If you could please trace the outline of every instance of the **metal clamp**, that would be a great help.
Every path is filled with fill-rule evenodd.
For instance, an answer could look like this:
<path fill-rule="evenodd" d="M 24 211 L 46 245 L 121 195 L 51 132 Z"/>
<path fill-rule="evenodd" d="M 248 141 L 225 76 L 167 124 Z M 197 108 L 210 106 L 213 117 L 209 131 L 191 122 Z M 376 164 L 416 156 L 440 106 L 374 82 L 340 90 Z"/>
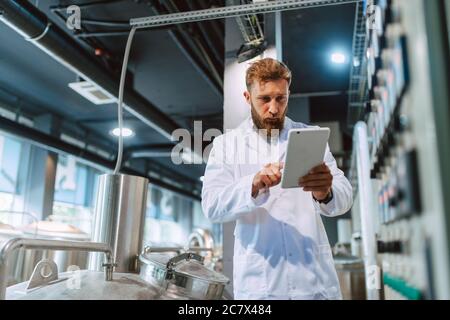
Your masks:
<path fill-rule="evenodd" d="M 113 270 L 116 265 L 113 260 L 112 250 L 110 246 L 104 243 L 85 242 L 73 241 L 50 240 L 19 238 L 15 238 L 6 242 L 3 246 L 0 252 L 0 301 L 5 299 L 7 283 L 7 263 L 9 258 L 14 251 L 21 248 L 28 249 L 38 249 L 43 250 L 47 249 L 54 250 L 73 250 L 97 252 L 101 252 L 105 253 L 107 262 L 103 265 L 106 267 L 105 272 L 106 281 L 112 281 Z"/>
<path fill-rule="evenodd" d="M 44 30 L 41 34 L 34 37 L 26 37 L 25 40 L 31 42 L 36 42 L 43 38 L 48 32 L 52 24 L 51 22 L 48 22 L 45 29 Z"/>
<path fill-rule="evenodd" d="M 177 265 L 179 263 L 184 260 L 188 261 L 192 259 L 199 261 L 201 263 L 203 263 L 204 259 L 203 257 L 195 253 L 191 252 L 188 252 L 174 257 L 170 259 L 167 263 L 167 268 L 169 271 L 173 269 L 173 267 Z"/>

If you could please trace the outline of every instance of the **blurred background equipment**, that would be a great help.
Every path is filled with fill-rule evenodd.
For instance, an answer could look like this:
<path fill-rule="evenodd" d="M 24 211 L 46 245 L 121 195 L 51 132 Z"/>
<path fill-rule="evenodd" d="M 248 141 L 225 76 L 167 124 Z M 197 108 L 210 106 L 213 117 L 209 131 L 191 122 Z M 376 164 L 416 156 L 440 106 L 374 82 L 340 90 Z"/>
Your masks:
<path fill-rule="evenodd" d="M 450 5 L 448 0 L 353 0 L 281 1 L 220 0 L 164 1 L 154 0 L 70 1 L 80 8 L 82 22 L 79 31 L 67 28 L 67 0 L 0 1 L 0 184 L 0 245 L 7 264 L 0 258 L 1 283 L 10 299 L 201 299 L 232 298 L 234 224 L 213 224 L 202 215 L 201 194 L 205 163 L 193 163 L 194 158 L 206 154 L 216 132 L 234 128 L 249 114 L 242 93 L 245 89 L 244 72 L 252 60 L 269 57 L 283 61 L 293 71 L 288 116 L 295 121 L 331 128 L 330 148 L 339 166 L 353 183 L 354 207 L 338 220 L 322 216 L 334 257 L 344 299 L 450 299 L 450 108 L 450 47 Z M 131 25 L 138 27 L 125 74 L 123 129 L 117 128 L 116 106 L 123 55 Z M 172 162 L 173 134 L 176 129 L 200 138 L 201 144 L 176 156 L 184 163 Z M 117 138 L 124 139 L 122 174 L 111 175 L 117 160 Z M 185 287 L 182 283 L 199 285 L 199 290 Z M 82 290 L 72 290 L 80 280 Z"/>

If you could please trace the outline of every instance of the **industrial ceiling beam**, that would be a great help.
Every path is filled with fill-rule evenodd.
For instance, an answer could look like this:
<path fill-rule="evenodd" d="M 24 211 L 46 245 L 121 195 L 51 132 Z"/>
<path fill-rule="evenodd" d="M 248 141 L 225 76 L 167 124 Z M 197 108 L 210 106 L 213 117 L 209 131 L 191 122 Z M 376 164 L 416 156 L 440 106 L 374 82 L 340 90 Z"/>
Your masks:
<path fill-rule="evenodd" d="M 193 11 L 184 12 L 154 16 L 130 19 L 130 26 L 137 28 L 151 28 L 166 25 L 186 23 L 217 19 L 221 19 L 246 15 L 269 13 L 279 11 L 293 10 L 316 7 L 345 4 L 359 2 L 363 0 L 276 0 L 244 5 L 226 6 L 224 7 Z"/>
<path fill-rule="evenodd" d="M 97 62 L 95 57 L 89 54 L 81 48 L 79 44 L 59 27 L 51 23 L 45 14 L 39 10 L 27 1 L 10 0 L 10 1 L 0 1 L 0 20 L 2 21 L 34 44 L 48 54 L 53 58 L 81 77 L 89 81 L 98 85 L 112 95 L 117 97 L 119 89 L 119 78 L 117 74 L 114 74 Z M 171 139 L 172 132 L 180 127 L 177 123 L 167 116 L 155 106 L 134 90 L 129 87 L 125 91 L 124 97 L 125 109 L 133 115 L 168 139 Z"/>

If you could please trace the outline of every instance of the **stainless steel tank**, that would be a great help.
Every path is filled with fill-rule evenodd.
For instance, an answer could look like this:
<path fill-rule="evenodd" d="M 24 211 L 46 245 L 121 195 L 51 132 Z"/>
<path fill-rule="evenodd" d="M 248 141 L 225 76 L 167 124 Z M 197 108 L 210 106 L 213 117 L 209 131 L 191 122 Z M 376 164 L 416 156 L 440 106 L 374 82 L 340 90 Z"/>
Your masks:
<path fill-rule="evenodd" d="M 142 249 L 143 232 L 148 186 L 149 180 L 143 177 L 120 174 L 106 174 L 100 176 L 95 208 L 94 227 L 92 241 L 97 242 L 107 243 L 113 248 L 115 257 L 118 262 L 117 272 L 137 272 L 138 268 L 138 256 Z M 95 254 L 90 255 L 89 270 L 101 270 L 101 255 Z"/>
<path fill-rule="evenodd" d="M 12 285 L 24 281 L 21 275 L 22 273 L 20 269 L 23 259 L 24 251 L 16 251 L 11 257 L 8 262 L 9 264 L 8 272 L 6 276 L 8 285 Z M 21 237 L 23 236 L 23 232 L 17 229 L 11 225 L 0 222 L 0 248 L 8 241 L 14 238 Z"/>
<path fill-rule="evenodd" d="M 141 264 L 141 274 L 121 273 L 114 273 L 113 251 L 107 244 L 87 242 L 31 239 L 16 238 L 7 242 L 0 252 L 0 298 L 38 300 L 42 299 L 109 300 L 119 300 L 130 299 L 137 300 L 208 299 L 221 299 L 225 286 L 228 282 L 227 278 L 203 266 L 202 257 L 190 252 L 179 254 L 144 253 L 140 256 Z M 7 261 L 15 251 L 21 249 L 30 249 L 67 250 L 71 251 L 77 250 L 103 252 L 106 256 L 106 263 L 103 263 L 105 273 L 89 270 L 59 273 L 57 266 L 52 260 L 44 259 L 38 263 L 29 281 L 11 286 L 6 289 L 6 283 L 2 280 L 7 272 Z"/>
<path fill-rule="evenodd" d="M 97 242 L 18 238 L 7 241 L 0 252 L 0 299 L 8 298 L 13 299 L 181 299 L 221 299 L 228 278 L 203 266 L 203 257 L 191 252 L 182 252 L 181 248 L 171 249 L 174 253 L 164 255 L 159 259 L 147 250 L 141 252 L 143 228 L 148 183 L 147 179 L 133 176 L 108 174 L 101 176 L 97 198 L 93 240 Z M 57 251 L 77 251 L 101 253 L 92 255 L 89 267 L 93 269 L 63 273 L 59 273 L 57 264 L 50 259 L 41 260 L 36 266 L 29 281 L 6 288 L 7 284 L 8 261 L 16 251 L 25 249 L 40 251 L 44 250 Z M 210 248 L 197 248 L 197 250 L 213 250 Z M 139 260 L 141 269 L 140 274 L 135 273 L 139 268 Z M 103 278 L 99 269 L 105 269 Z M 117 274 L 113 272 L 116 267 Z"/>
<path fill-rule="evenodd" d="M 334 260 L 337 273 L 340 284 L 342 295 L 344 300 L 365 300 L 366 298 L 365 278 L 364 267 L 364 263 L 362 259 L 343 253 L 339 253 L 334 256 Z"/>

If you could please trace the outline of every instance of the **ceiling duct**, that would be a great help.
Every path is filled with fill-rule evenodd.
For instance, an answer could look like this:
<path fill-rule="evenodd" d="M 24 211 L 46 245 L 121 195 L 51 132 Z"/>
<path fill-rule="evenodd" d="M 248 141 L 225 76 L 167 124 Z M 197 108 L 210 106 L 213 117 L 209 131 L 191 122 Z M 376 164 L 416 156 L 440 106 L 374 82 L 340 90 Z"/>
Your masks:
<path fill-rule="evenodd" d="M 44 13 L 39 10 L 28 1 L 10 0 L 12 1 L 1 1 L 0 6 L 0 20 L 2 21 L 52 57 L 82 78 L 95 84 L 111 95 L 117 97 L 119 89 L 119 79 L 118 75 L 112 73 L 96 61 L 95 57 L 89 54 L 72 38 L 61 29 L 50 21 Z M 143 122 L 148 125 L 167 138 L 171 140 L 171 133 L 180 126 L 137 92 L 132 89 L 127 88 L 124 94 L 125 109 Z"/>

